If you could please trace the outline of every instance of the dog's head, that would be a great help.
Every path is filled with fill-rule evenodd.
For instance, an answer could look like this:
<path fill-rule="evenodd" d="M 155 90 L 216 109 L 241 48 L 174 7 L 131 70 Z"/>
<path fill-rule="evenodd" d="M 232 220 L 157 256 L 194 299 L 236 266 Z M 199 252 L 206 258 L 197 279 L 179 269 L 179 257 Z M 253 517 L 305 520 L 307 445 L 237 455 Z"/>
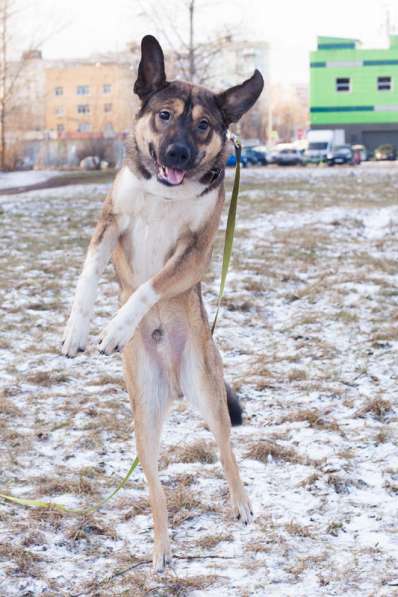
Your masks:
<path fill-rule="evenodd" d="M 257 69 L 251 78 L 238 85 L 218 94 L 214 93 L 203 87 L 180 81 L 168 82 L 166 78 L 163 52 L 157 40 L 152 35 L 143 37 L 141 49 L 141 58 L 134 90 L 141 100 L 141 107 L 136 118 L 135 131 L 135 140 L 140 168 L 147 178 L 154 177 L 161 183 L 167 186 L 183 185 L 189 180 L 197 181 L 206 186 L 223 170 L 225 163 L 225 152 L 226 132 L 229 125 L 239 120 L 243 114 L 253 106 L 263 89 L 263 78 Z"/>

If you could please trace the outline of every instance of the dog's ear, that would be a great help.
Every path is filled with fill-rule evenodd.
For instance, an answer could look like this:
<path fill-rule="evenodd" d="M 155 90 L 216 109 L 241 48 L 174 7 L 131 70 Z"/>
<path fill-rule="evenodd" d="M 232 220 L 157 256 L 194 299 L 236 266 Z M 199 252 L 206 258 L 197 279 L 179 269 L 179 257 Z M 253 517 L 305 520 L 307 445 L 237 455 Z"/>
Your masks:
<path fill-rule="evenodd" d="M 216 96 L 216 101 L 223 115 L 226 126 L 233 122 L 237 122 L 242 116 L 246 112 L 255 104 L 263 89 L 264 85 L 264 81 L 260 72 L 256 69 L 252 77 L 248 79 L 241 84 L 233 87 L 221 93 Z"/>
<path fill-rule="evenodd" d="M 147 35 L 142 39 L 141 48 L 141 58 L 139 66 L 137 79 L 134 85 L 134 92 L 138 95 L 141 100 L 145 100 L 146 97 L 152 93 L 161 89 L 166 86 L 166 80 L 163 51 L 159 43 L 155 37 L 151 35 Z"/>

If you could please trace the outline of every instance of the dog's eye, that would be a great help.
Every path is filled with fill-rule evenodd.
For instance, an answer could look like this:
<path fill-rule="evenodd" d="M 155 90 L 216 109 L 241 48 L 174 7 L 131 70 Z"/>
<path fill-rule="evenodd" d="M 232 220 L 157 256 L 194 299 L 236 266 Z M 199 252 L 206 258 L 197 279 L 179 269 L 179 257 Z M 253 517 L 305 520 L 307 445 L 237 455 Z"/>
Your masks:
<path fill-rule="evenodd" d="M 170 112 L 166 110 L 163 110 L 159 112 L 159 116 L 162 120 L 166 121 L 170 120 L 171 116 L 171 114 Z"/>
<path fill-rule="evenodd" d="M 203 119 L 199 122 L 198 127 L 201 131 L 206 131 L 208 129 L 209 125 L 208 121 L 204 119 Z"/>

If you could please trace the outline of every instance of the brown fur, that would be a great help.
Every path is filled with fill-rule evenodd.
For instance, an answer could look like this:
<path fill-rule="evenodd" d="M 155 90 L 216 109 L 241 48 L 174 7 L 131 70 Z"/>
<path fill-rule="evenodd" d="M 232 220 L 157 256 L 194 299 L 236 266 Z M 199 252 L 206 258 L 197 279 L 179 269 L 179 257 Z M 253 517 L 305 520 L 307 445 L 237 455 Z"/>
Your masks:
<path fill-rule="evenodd" d="M 223 178 L 226 147 L 226 127 L 253 104 L 262 88 L 261 74 L 257 73 L 242 85 L 217 96 L 207 89 L 182 82 L 168 83 L 165 76 L 163 54 L 157 41 L 147 35 L 142 44 L 143 53 L 135 88 L 142 104 L 127 144 L 126 165 L 117 176 L 111 193 L 105 201 L 101 217 L 91 242 L 64 338 L 63 353 L 71 357 L 84 348 L 87 340 L 88 320 L 98 280 L 111 254 L 119 283 L 121 307 L 100 338 L 100 349 L 105 355 L 117 350 L 123 351 L 124 374 L 134 413 L 138 455 L 148 484 L 155 534 L 154 565 L 156 570 L 162 570 L 170 557 L 166 500 L 159 480 L 158 465 L 161 428 L 168 409 L 174 398 L 183 395 L 199 408 L 217 442 L 230 493 L 235 516 L 247 523 L 251 516 L 250 504 L 242 484 L 230 442 L 230 424 L 221 358 L 211 334 L 201 295 L 200 283 L 207 269 L 224 202 Z M 191 148 L 190 159 L 182 185 L 175 189 L 165 188 L 157 177 L 165 148 L 181 138 Z M 160 113 L 168 110 L 169 119 L 163 119 Z"/>

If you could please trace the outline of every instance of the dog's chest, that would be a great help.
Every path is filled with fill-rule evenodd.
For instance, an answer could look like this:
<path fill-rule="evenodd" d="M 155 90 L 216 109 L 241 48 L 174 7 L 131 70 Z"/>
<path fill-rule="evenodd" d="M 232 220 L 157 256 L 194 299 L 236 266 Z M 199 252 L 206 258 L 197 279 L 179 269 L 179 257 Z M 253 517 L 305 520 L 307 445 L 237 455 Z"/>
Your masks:
<path fill-rule="evenodd" d="M 215 207 L 217 199 L 217 192 L 212 192 L 202 197 L 190 197 L 174 199 L 165 199 L 134 185 L 131 176 L 125 175 L 122 179 L 118 195 L 115 199 L 115 203 L 123 221 L 123 245 L 137 284 L 141 284 L 160 271 L 167 259 L 172 253 L 180 237 L 190 231 L 195 232 L 205 225 Z"/>

